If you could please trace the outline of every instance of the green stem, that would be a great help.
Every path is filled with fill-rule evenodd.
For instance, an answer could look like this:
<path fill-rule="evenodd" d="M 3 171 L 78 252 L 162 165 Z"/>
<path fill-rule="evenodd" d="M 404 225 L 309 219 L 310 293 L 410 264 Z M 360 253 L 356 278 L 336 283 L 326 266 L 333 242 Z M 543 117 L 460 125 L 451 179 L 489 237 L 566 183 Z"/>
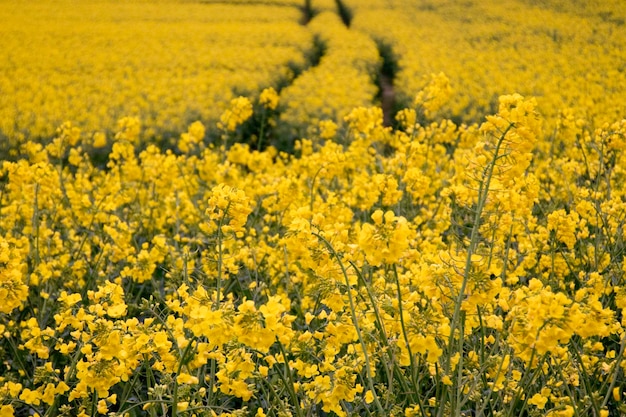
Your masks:
<path fill-rule="evenodd" d="M 459 346 L 460 350 L 458 351 L 459 355 L 459 361 L 457 364 L 456 390 L 455 408 L 460 409 L 463 403 L 462 398 L 463 389 L 461 387 L 465 384 L 462 384 L 463 366 L 463 362 L 464 354 L 463 349 L 464 343 L 464 335 L 465 327 L 464 327 L 466 312 L 462 310 L 461 315 L 459 334 Z"/>
<path fill-rule="evenodd" d="M 294 387 L 294 383 L 285 350 L 281 342 L 277 338 L 277 342 L 283 357 L 285 369 L 285 374 L 287 375 L 288 381 L 286 379 L 282 374 L 278 373 L 281 378 L 286 386 L 295 408 L 298 417 L 304 417 L 304 416 L 300 407 L 299 401 L 295 392 Z"/>
<path fill-rule="evenodd" d="M 454 345 L 454 340 L 458 329 L 464 327 L 459 322 L 461 319 L 461 309 L 472 266 L 472 255 L 475 253 L 478 246 L 480 225 L 483 210 L 486 204 L 487 199 L 497 160 L 500 158 L 500 150 L 508 133 L 515 125 L 511 123 L 504 131 L 498 140 L 494 152 L 493 157 L 483 172 L 483 176 L 479 184 L 477 204 L 470 239 L 470 243 L 467 252 L 463 278 L 455 303 L 453 314 L 450 327 L 450 333 L 448 341 L 448 350 Z M 450 374 L 450 360 L 453 352 L 449 351 L 444 370 L 446 374 Z M 463 339 L 461 335 L 459 338 L 459 344 L 456 350 L 459 354 L 463 355 Z M 451 410 L 452 415 L 458 415 L 460 410 Z M 458 391 L 461 387 L 454 387 Z"/>
<path fill-rule="evenodd" d="M 347 293 L 353 322 L 364 356 L 369 387 L 374 397 L 374 402 L 381 416 L 386 414 L 379 400 L 375 390 L 369 358 L 364 340 L 360 328 L 357 317 L 353 298 L 351 293 L 352 289 L 345 266 L 341 260 L 341 259 L 330 243 L 322 236 L 319 233 L 311 232 L 323 242 L 333 256 L 337 261 L 342 271 L 347 288 Z"/>
<path fill-rule="evenodd" d="M 273 386 L 272 382 L 271 382 L 266 378 L 262 378 L 261 381 L 265 383 L 271 392 L 271 394 L 276 400 L 279 405 L 280 408 L 285 415 L 288 415 L 288 411 L 285 406 L 280 396 L 276 391 Z M 260 388 L 263 393 L 263 395 L 269 398 L 269 394 L 267 393 L 263 387 L 263 383 L 260 383 Z"/>
<path fill-rule="evenodd" d="M 350 264 L 361 281 L 367 293 L 376 317 L 376 326 L 379 331 L 381 340 L 388 354 L 388 362 L 383 361 L 383 365 L 388 375 L 389 382 L 389 391 L 392 392 L 392 381 L 393 377 L 389 375 L 393 375 L 401 386 L 403 391 L 411 396 L 412 401 L 417 403 L 420 407 L 422 417 L 426 417 L 422 402 L 418 394 L 419 390 L 419 381 L 415 381 L 414 375 L 412 375 L 413 391 L 410 390 L 406 377 L 398 366 L 394 357 L 390 352 L 390 347 L 388 341 L 388 337 L 377 304 L 369 287 L 362 274 L 354 263 L 350 260 Z M 386 365 L 390 365 L 392 368 L 391 373 Z M 417 371 L 416 366 L 412 371 Z"/>
<path fill-rule="evenodd" d="M 39 183 L 36 183 L 35 185 L 34 208 L 32 221 L 34 232 L 34 238 L 33 236 L 34 244 L 34 260 L 32 270 L 33 268 L 33 272 L 37 266 L 40 262 L 39 241 L 39 214 L 38 203 Z"/>
<path fill-rule="evenodd" d="M 90 412 L 91 417 L 95 417 L 97 412 L 98 393 L 97 392 L 94 388 L 93 392 L 92 397 L 91 411 Z"/>
<path fill-rule="evenodd" d="M 196 339 L 194 338 L 189 341 L 182 354 L 180 360 L 176 374 L 176 378 L 180 374 L 187 357 Z M 178 390 L 178 383 L 175 379 L 173 383 L 172 404 L 172 417 L 177 417 Z"/>
<path fill-rule="evenodd" d="M 415 390 L 417 391 L 418 383 L 415 379 L 416 368 L 413 354 L 410 346 L 410 342 L 408 338 L 408 333 L 406 329 L 406 325 L 404 320 L 404 316 L 403 303 L 401 292 L 401 288 L 396 264 L 393 264 L 393 271 L 396 284 L 397 295 L 398 299 L 400 322 L 404 340 L 406 344 L 408 353 L 409 355 L 411 372 L 410 373 L 411 377 L 411 381 Z"/>
<path fill-rule="evenodd" d="M 530 369 L 527 369 L 520 381 L 517 385 L 517 389 L 514 397 L 510 404 L 511 405 L 508 411 L 507 416 L 511 417 L 522 415 L 525 408 L 528 400 L 528 396 L 526 396 L 523 402 L 521 410 L 517 410 L 516 414 L 512 414 L 517 404 L 520 399 L 521 394 L 523 394 L 523 388 L 530 386 L 535 378 L 537 372 L 533 372 L 532 365 L 536 355 L 536 350 L 534 347 L 531 352 L 530 358 L 527 364 Z M 541 363 L 538 361 L 536 369 L 541 370 Z"/>
<path fill-rule="evenodd" d="M 217 242 L 218 260 L 217 271 L 216 294 L 216 301 L 214 305 L 214 310 L 220 310 L 221 294 L 222 272 L 223 254 L 223 250 L 222 243 L 223 237 L 222 230 L 223 216 L 218 225 L 217 236 Z"/>
<path fill-rule="evenodd" d="M 610 383 L 606 390 L 606 394 L 603 400 L 601 407 L 606 407 L 613 390 L 617 382 L 617 378 L 621 368 L 620 365 L 624 356 L 626 345 L 626 334 L 622 338 L 620 345 L 620 349 L 619 353 L 617 357 L 613 362 L 614 366 L 614 373 Z"/>
<path fill-rule="evenodd" d="M 267 111 L 266 108 L 263 108 L 263 112 L 261 122 L 259 137 L 257 148 L 260 153 L 262 150 L 262 145 L 264 134 L 266 119 L 266 115 Z"/>

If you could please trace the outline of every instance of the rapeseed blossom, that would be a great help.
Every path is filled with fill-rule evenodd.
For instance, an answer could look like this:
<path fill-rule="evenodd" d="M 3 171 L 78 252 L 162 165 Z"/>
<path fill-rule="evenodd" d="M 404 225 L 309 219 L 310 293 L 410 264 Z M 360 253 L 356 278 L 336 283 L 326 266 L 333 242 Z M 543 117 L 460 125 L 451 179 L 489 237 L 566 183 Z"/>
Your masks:
<path fill-rule="evenodd" d="M 367 261 L 374 266 L 378 266 L 384 263 L 392 264 L 398 262 L 403 255 L 403 252 L 408 249 L 412 233 L 405 218 L 397 217 L 390 210 L 385 213 L 381 210 L 377 210 L 371 216 L 373 224 L 367 223 L 363 224 L 360 229 L 358 238 L 359 246 L 364 253 Z"/>
<path fill-rule="evenodd" d="M 206 129 L 202 123 L 197 121 L 190 125 L 187 132 L 182 134 L 178 143 L 178 147 L 182 152 L 187 153 L 191 151 L 191 149 L 197 146 L 201 143 L 205 136 Z"/>
<path fill-rule="evenodd" d="M 228 109 L 220 116 L 220 120 L 217 124 L 218 128 L 223 129 L 230 132 L 235 131 L 237 127 L 247 120 L 252 116 L 253 112 L 252 104 L 248 98 L 244 97 L 238 97 L 238 98 L 231 100 L 229 109 Z"/>
<path fill-rule="evenodd" d="M 4 301 L 0 308 L 0 312 L 7 314 L 16 308 L 20 307 L 27 297 L 28 293 L 28 287 L 24 281 L 24 266 L 21 253 L 17 248 L 11 248 L 10 242 L 3 238 L 0 238 L 0 296 Z"/>
<path fill-rule="evenodd" d="M 279 95 L 273 87 L 268 87 L 262 91 L 259 97 L 259 102 L 266 108 L 271 110 L 275 110 L 278 105 L 279 99 Z"/>

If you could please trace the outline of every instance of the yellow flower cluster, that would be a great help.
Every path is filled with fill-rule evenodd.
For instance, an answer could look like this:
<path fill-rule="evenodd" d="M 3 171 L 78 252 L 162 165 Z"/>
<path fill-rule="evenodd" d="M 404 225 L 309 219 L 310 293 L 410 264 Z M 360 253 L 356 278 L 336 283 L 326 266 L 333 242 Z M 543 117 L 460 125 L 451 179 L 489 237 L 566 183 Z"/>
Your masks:
<path fill-rule="evenodd" d="M 0 313 L 9 313 L 14 309 L 21 306 L 26 299 L 28 294 L 28 287 L 25 283 L 24 275 L 26 274 L 25 252 L 14 246 L 20 242 L 13 242 L 0 237 L 0 296 L 3 302 L 0 308 Z M 21 244 L 27 247 L 26 242 L 22 241 Z"/>
<path fill-rule="evenodd" d="M 218 128 L 228 131 L 235 131 L 237 127 L 247 120 L 252 116 L 253 112 L 252 104 L 248 98 L 244 97 L 239 97 L 230 101 L 230 107 L 220 116 L 220 120 L 217 124 Z"/>
<path fill-rule="evenodd" d="M 337 13 L 326 11 L 315 16 L 308 26 L 320 44 L 322 55 L 319 64 L 310 68 L 302 74 L 290 85 L 281 91 L 281 101 L 285 107 L 281 115 L 281 121 L 289 126 L 299 136 L 313 134 L 311 127 L 315 127 L 319 121 L 328 119 L 337 123 L 354 107 L 370 105 L 378 91 L 374 82 L 380 63 L 379 56 L 375 42 L 364 34 L 349 30 L 343 23 Z"/>

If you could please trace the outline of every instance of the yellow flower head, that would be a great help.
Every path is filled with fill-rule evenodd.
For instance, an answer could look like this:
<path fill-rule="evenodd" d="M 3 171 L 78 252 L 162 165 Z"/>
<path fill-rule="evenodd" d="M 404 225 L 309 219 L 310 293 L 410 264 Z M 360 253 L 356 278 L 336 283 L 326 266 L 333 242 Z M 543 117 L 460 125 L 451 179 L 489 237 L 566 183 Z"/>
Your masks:
<path fill-rule="evenodd" d="M 453 91 L 450 85 L 450 81 L 444 73 L 439 73 L 437 74 L 431 74 L 426 81 L 426 85 L 416 96 L 414 100 L 414 106 L 423 108 L 424 114 L 429 117 L 443 107 L 448 101 L 452 95 Z"/>
<path fill-rule="evenodd" d="M 278 106 L 279 98 L 278 94 L 273 87 L 265 88 L 261 93 L 258 101 L 265 107 L 273 111 Z"/>
<path fill-rule="evenodd" d="M 21 259 L 21 254 L 16 249 L 12 248 L 8 241 L 0 237 L 0 299 L 3 301 L 0 304 L 0 313 L 9 313 L 13 310 L 18 307 L 26 300 L 28 293 L 28 287 L 24 284 L 23 267 Z"/>
<path fill-rule="evenodd" d="M 118 141 L 126 141 L 134 144 L 138 143 L 141 129 L 141 124 L 138 117 L 124 117 L 118 121 L 118 131 L 115 135 L 115 139 Z"/>
<path fill-rule="evenodd" d="M 199 121 L 197 121 L 192 123 L 189 127 L 187 132 L 182 134 L 178 143 L 178 148 L 183 152 L 187 153 L 194 147 L 200 143 L 204 139 L 205 133 L 205 126 Z"/>
<path fill-rule="evenodd" d="M 338 127 L 336 123 L 331 120 L 324 120 L 319 123 L 319 128 L 320 132 L 319 134 L 320 138 L 325 139 L 333 139 L 337 132 Z"/>
<path fill-rule="evenodd" d="M 243 123 L 251 117 L 253 113 L 253 106 L 249 99 L 245 97 L 238 97 L 230 101 L 230 107 L 221 115 L 220 120 L 217 124 L 218 128 L 230 131 L 235 131 L 237 127 Z"/>
<path fill-rule="evenodd" d="M 221 225 L 223 232 L 229 232 L 242 233 L 249 214 L 252 210 L 248 199 L 243 191 L 223 184 L 220 184 L 212 189 L 208 204 L 207 213 L 210 219 Z"/>

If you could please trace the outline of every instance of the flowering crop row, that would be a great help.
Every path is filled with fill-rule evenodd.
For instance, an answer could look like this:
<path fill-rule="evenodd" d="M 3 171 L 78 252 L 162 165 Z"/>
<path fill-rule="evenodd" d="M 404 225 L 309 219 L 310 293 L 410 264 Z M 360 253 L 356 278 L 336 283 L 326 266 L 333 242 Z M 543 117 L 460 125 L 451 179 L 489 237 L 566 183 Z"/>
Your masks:
<path fill-rule="evenodd" d="M 28 138 L 51 138 L 56 127 L 68 119 L 87 131 L 114 132 L 117 120 L 125 116 L 139 117 L 148 128 L 142 135 L 151 138 L 167 137 L 183 130 L 188 123 L 198 119 L 213 123 L 231 100 L 239 94 L 256 95 L 263 87 L 274 86 L 293 78 L 293 69 L 307 66 L 305 57 L 312 42 L 311 34 L 297 23 L 302 13 L 294 6 L 204 4 L 185 2 L 59 2 L 33 1 L 26 4 L 0 3 L 3 45 L 0 56 L 0 138 L 17 144 Z"/>
<path fill-rule="evenodd" d="M 619 31 L 621 2 L 589 3 L 584 8 L 554 5 L 541 8 L 514 1 L 475 4 L 461 8 L 454 2 L 441 2 L 428 6 L 417 2 L 369 0 L 359 2 L 341 1 L 355 16 L 349 29 L 340 22 L 337 1 L 311 1 L 312 11 L 320 13 L 306 26 L 302 26 L 302 1 L 274 1 L 263 5 L 246 2 L 151 2 L 76 4 L 68 2 L 49 3 L 41 0 L 17 7 L 8 2 L 0 4 L 4 24 L 0 108 L 0 134 L 6 143 L 18 143 L 27 138 L 49 139 L 64 120 L 71 120 L 86 131 L 114 132 L 117 120 L 125 116 L 139 117 L 147 128 L 141 133 L 147 138 L 173 138 L 191 121 L 199 119 L 212 125 L 231 100 L 239 94 L 253 96 L 269 85 L 279 90 L 310 64 L 306 60 L 319 49 L 326 53 L 317 66 L 303 73 L 282 94 L 278 131 L 291 137 L 307 135 L 307 128 L 325 118 L 339 120 L 355 106 L 372 104 L 378 92 L 375 83 L 381 62 L 373 40 L 389 48 L 400 66 L 394 84 L 398 101 L 407 105 L 430 80 L 430 74 L 445 72 L 453 86 L 461 86 L 442 114 L 467 122 L 480 121 L 484 114 L 494 111 L 498 94 L 514 91 L 537 98 L 551 128 L 560 113 L 587 120 L 596 126 L 617 119 L 623 111 L 624 81 L 623 31 Z"/>
<path fill-rule="evenodd" d="M 548 2 L 491 1 L 460 5 L 456 2 L 429 2 L 428 8 L 421 2 L 399 0 L 391 2 L 378 0 L 344 1 L 355 10 L 352 27 L 369 34 L 392 49 L 398 60 L 400 70 L 394 83 L 402 101 L 408 103 L 425 83 L 424 74 L 445 72 L 453 85 L 460 86 L 446 113 L 462 121 L 479 121 L 486 113 L 494 111 L 498 96 L 503 92 L 516 92 L 536 98 L 549 123 L 562 111 L 570 112 L 577 118 L 582 117 L 598 126 L 619 118 L 624 114 L 623 98 L 626 94 L 625 50 L 620 46 L 626 42 L 623 17 L 626 12 L 623 1 L 586 2 L 584 7 L 577 3 L 555 1 L 553 7 L 539 6 Z"/>
<path fill-rule="evenodd" d="M 280 122 L 302 136 L 313 133 L 310 128 L 317 129 L 318 122 L 322 120 L 339 121 L 354 107 L 365 106 L 372 103 L 377 93 L 377 87 L 374 82 L 380 66 L 380 59 L 376 45 L 372 39 L 364 34 L 349 30 L 342 22 L 337 13 L 326 11 L 315 16 L 308 26 L 321 44 L 323 55 L 318 65 L 312 67 L 301 75 L 289 86 L 281 92 L 282 112 Z"/>

